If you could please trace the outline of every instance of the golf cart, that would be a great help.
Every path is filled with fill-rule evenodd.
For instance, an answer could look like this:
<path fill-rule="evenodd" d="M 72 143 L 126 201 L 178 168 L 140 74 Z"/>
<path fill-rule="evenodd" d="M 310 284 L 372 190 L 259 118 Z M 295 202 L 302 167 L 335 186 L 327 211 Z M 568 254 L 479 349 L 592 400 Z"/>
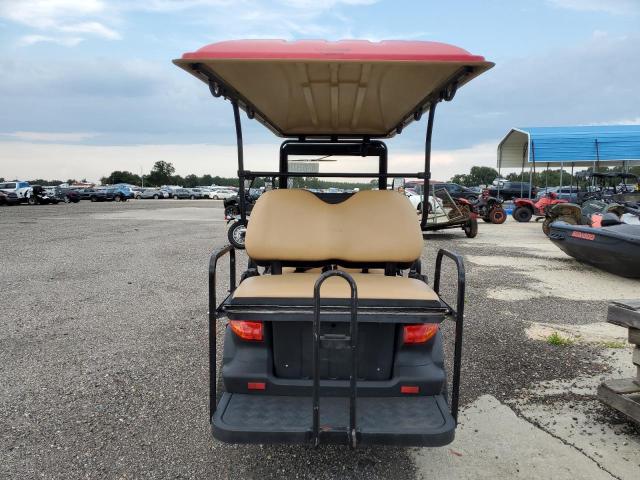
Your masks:
<path fill-rule="evenodd" d="M 254 205 L 246 233 L 247 268 L 236 282 L 236 250 L 230 245 L 212 253 L 209 268 L 209 418 L 214 438 L 230 443 L 334 443 L 351 445 L 370 444 L 441 446 L 453 441 L 458 413 L 463 329 L 465 275 L 462 257 L 441 248 L 436 256 L 433 288 L 429 286 L 420 261 L 423 248 L 422 228 L 428 221 L 427 208 L 423 206 L 421 221 L 406 197 L 386 188 L 388 176 L 417 177 L 429 184 L 431 135 L 436 104 L 453 99 L 455 90 L 494 65 L 454 46 L 429 42 L 299 41 L 223 41 L 184 55 L 173 62 L 207 84 L 213 96 L 230 100 L 234 116 L 238 149 L 240 218 L 246 223 L 244 179 L 252 176 L 277 177 L 277 188 L 264 193 Z M 377 172 L 317 172 L 314 177 L 378 178 L 378 189 L 332 195 L 288 188 L 288 179 L 309 175 L 288 170 L 289 155 L 333 155 L 376 159 Z M 278 171 L 258 172 L 245 170 L 240 110 L 286 139 L 281 145 Z M 393 137 L 428 111 L 424 172 L 389 173 L 384 139 Z M 449 395 L 440 323 L 450 316 L 456 321 L 451 391 Z M 454 262 L 457 275 L 456 303 L 453 307 L 439 296 L 443 258 Z M 218 280 L 221 260 L 229 261 L 228 295 L 218 304 Z M 219 372 L 216 345 L 216 325 L 225 316 L 228 320 L 224 330 L 224 351 Z"/>

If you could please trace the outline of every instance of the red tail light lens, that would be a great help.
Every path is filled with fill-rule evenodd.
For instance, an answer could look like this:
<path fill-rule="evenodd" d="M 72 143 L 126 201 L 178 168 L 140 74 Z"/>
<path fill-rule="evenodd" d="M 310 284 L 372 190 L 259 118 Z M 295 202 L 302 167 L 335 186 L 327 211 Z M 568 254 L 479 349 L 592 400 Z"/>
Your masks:
<path fill-rule="evenodd" d="M 232 331 L 241 338 L 245 340 L 254 341 L 263 341 L 263 323 L 254 321 L 230 320 L 229 324 L 230 324 Z"/>
<path fill-rule="evenodd" d="M 419 388 L 418 386 L 414 386 L 402 385 L 400 388 L 401 393 L 404 394 L 418 394 L 419 392 Z"/>
<path fill-rule="evenodd" d="M 426 324 L 415 324 L 405 325 L 403 328 L 403 342 L 406 344 L 417 344 L 426 342 L 435 336 L 439 329 L 439 324 L 424 323 Z"/>

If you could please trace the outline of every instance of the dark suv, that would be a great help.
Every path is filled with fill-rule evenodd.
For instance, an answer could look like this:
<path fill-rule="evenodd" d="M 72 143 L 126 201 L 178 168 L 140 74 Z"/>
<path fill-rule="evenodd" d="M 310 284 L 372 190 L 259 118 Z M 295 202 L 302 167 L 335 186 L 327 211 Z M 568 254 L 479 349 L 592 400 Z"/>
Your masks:
<path fill-rule="evenodd" d="M 444 188 L 449 194 L 453 199 L 463 198 L 471 201 L 475 201 L 478 197 L 478 193 L 466 187 L 453 183 L 432 184 L 432 188 L 436 191 Z"/>
<path fill-rule="evenodd" d="M 517 198 L 535 198 L 537 194 L 538 189 L 534 186 L 531 187 L 531 197 L 529 197 L 529 183 L 525 182 L 503 182 L 500 186 L 492 185 L 488 187 L 490 196 L 500 198 L 505 201 Z"/>

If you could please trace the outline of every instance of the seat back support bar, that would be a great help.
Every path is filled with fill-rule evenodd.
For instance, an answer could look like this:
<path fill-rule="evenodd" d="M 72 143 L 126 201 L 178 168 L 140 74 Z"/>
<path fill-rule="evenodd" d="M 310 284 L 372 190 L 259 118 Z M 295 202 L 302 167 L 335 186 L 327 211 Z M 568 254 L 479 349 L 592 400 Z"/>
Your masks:
<path fill-rule="evenodd" d="M 445 305 L 456 323 L 454 353 L 454 358 L 451 403 L 450 407 L 452 416 L 457 422 L 459 401 L 459 396 L 461 365 L 464 315 L 465 287 L 466 279 L 463 258 L 457 254 L 444 249 L 440 249 L 437 254 L 434 278 L 434 290 L 440 297 L 440 282 L 442 261 L 444 256 L 448 257 L 454 261 L 457 271 L 457 292 L 456 309 L 452 308 L 448 303 L 440 299 Z"/>
<path fill-rule="evenodd" d="M 341 270 L 329 270 L 320 275 L 314 286 L 314 309 L 313 332 L 313 413 L 312 436 L 313 447 L 317 447 L 320 442 L 319 408 L 320 386 L 320 360 L 319 355 L 321 336 L 320 302 L 321 298 L 320 291 L 322 285 L 329 277 L 336 276 L 340 277 L 349 283 L 351 292 L 350 301 L 351 313 L 349 339 L 351 354 L 350 385 L 350 400 L 349 425 L 347 433 L 350 447 L 355 449 L 357 445 L 356 412 L 358 359 L 357 354 L 358 337 L 357 312 L 358 307 L 357 292 L 357 286 L 352 276 Z"/>

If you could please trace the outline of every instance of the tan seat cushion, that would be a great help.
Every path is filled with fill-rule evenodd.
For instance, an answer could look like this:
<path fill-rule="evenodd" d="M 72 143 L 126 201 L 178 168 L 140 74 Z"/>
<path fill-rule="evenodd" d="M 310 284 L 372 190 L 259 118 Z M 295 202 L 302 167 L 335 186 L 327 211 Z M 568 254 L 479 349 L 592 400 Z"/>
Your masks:
<path fill-rule="evenodd" d="M 420 257 L 423 245 L 422 234 L 413 208 L 406 197 L 394 191 L 364 191 L 356 193 L 345 201 L 337 204 L 330 204 L 321 200 L 312 193 L 305 190 L 285 189 L 269 191 L 262 195 L 253 208 L 246 235 L 246 249 L 249 256 L 259 262 L 271 261 L 316 262 L 332 260 L 359 263 L 411 263 Z"/>
<path fill-rule="evenodd" d="M 282 275 L 265 275 L 246 278 L 238 287 L 233 294 L 234 300 L 251 299 L 313 299 L 314 285 L 319 276 L 317 273 L 291 273 Z M 416 302 L 428 302 L 439 301 L 437 294 L 426 284 L 419 280 L 405 277 L 355 273 L 351 274 L 357 285 L 358 300 L 392 300 Z M 350 298 L 350 286 L 343 278 L 331 277 L 324 282 L 321 288 L 321 298 L 344 299 Z"/>

